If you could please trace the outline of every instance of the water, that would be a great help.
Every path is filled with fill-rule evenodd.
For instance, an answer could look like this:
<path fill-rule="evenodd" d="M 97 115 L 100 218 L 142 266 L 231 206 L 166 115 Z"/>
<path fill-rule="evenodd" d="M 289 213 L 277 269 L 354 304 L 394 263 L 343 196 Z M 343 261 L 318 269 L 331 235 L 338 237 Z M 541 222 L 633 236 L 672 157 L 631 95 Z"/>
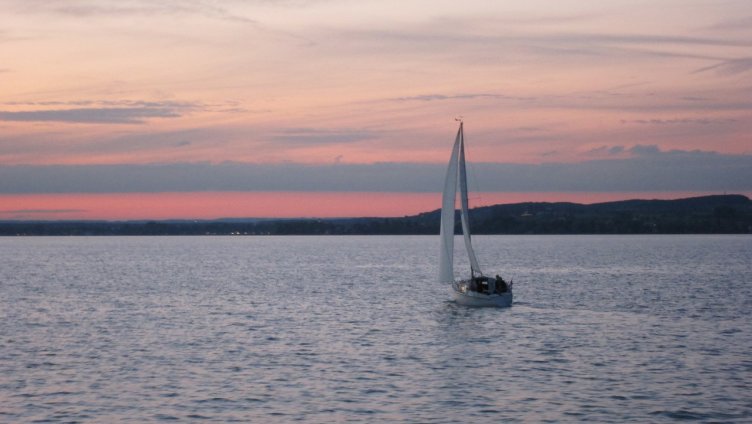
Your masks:
<path fill-rule="evenodd" d="M 448 289 L 434 282 L 438 237 L 192 237 L 0 238 L 0 422 L 150 422 L 154 421 L 263 422 L 578 422 L 671 422 L 679 419 L 706 422 L 749 422 L 752 418 L 752 236 L 480 236 L 475 241 L 481 264 L 515 280 L 515 305 L 509 309 L 466 309 L 450 302 Z"/>

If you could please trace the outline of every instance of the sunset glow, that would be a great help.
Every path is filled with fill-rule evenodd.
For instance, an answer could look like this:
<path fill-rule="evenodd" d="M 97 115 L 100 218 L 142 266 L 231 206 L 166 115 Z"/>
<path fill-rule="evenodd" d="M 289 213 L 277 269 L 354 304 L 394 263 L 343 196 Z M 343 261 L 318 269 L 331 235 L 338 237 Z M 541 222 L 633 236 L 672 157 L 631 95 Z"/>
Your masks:
<path fill-rule="evenodd" d="M 688 193 L 752 192 L 752 9 L 748 1 L 659 0 L 638 6 L 627 0 L 602 2 L 533 0 L 524 2 L 447 1 L 226 1 L 71 0 L 64 2 L 0 0 L 0 219 L 104 219 L 329 216 L 397 216 L 435 209 L 440 182 L 430 184 L 436 167 L 446 163 L 459 116 L 465 119 L 469 161 L 495 169 L 475 176 L 485 204 L 526 200 L 587 202 L 633 198 L 676 198 Z M 390 163 L 400 168 L 399 178 L 363 176 Z M 141 166 L 159 168 L 150 180 L 133 170 Z M 273 166 L 298 168 L 282 174 L 268 171 Z M 199 178 L 189 170 L 204 166 L 208 170 Z M 688 169 L 697 169 L 698 175 L 677 176 Z"/>
<path fill-rule="evenodd" d="M 264 192 L 210 192 L 206 193 L 139 193 L 117 194 L 11 195 L 0 196 L 0 204 L 4 205 L 0 213 L 0 220 L 138 220 L 252 218 L 278 217 L 286 218 L 375 217 L 400 217 L 435 210 L 440 206 L 440 193 L 400 193 Z M 493 193 L 474 193 L 470 199 L 472 207 L 521 202 L 564 202 L 593 203 L 620 200 L 624 198 L 661 199 L 671 199 L 718 193 L 689 192 L 681 193 L 567 193 L 563 192 L 545 193 Z M 50 205 L 55 205 L 58 209 L 49 209 Z"/>

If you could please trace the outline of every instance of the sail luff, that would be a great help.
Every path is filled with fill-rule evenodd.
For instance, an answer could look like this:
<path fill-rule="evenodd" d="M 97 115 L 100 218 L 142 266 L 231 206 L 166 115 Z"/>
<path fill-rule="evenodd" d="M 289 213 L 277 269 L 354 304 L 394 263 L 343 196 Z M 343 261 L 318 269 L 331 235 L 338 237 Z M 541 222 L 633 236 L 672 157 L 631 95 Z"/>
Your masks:
<path fill-rule="evenodd" d="M 455 206 L 457 186 L 458 159 L 461 140 L 462 128 L 461 126 L 456 137 L 448 165 L 443 188 L 440 233 L 440 240 L 441 238 L 439 265 L 439 282 L 445 283 L 454 281 L 453 268 L 454 230 L 455 220 Z"/>
<path fill-rule="evenodd" d="M 467 182 L 465 157 L 463 125 L 460 123 L 460 127 L 459 166 L 459 178 L 461 205 L 461 220 L 463 232 L 464 243 L 468 254 L 471 267 L 471 276 L 477 273 L 483 274 L 478 263 L 471 241 L 471 235 L 469 221 L 469 208 Z"/>

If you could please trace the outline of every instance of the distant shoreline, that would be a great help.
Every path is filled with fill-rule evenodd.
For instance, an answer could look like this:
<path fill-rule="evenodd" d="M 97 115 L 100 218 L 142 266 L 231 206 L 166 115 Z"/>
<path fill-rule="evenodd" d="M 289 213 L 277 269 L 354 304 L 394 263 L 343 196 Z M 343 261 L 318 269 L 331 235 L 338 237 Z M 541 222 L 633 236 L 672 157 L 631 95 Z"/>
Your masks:
<path fill-rule="evenodd" d="M 470 211 L 473 234 L 523 234 L 538 235 L 573 234 L 752 234 L 752 202 L 747 196 L 731 194 L 706 196 L 672 200 L 630 200 L 590 204 L 535 202 L 505 204 L 475 208 Z M 182 220 L 96 221 L 0 221 L 0 236 L 96 236 L 131 235 L 136 236 L 219 235 L 434 235 L 439 233 L 439 210 L 397 218 L 341 218 Z"/>

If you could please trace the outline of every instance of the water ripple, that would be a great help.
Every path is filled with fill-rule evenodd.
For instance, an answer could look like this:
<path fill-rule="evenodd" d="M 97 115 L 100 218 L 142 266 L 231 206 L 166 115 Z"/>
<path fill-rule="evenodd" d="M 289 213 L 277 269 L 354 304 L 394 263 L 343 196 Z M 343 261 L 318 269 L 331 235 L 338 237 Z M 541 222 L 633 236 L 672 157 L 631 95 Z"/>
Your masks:
<path fill-rule="evenodd" d="M 752 392 L 752 331 L 748 317 L 752 298 L 752 238 L 745 236 L 477 237 L 480 261 L 515 278 L 515 306 L 503 310 L 462 308 L 448 300 L 448 291 L 434 283 L 436 237 L 192 237 L 0 238 L 0 422 L 151 422 L 155 421 L 270 422 L 670 422 L 684 420 L 704 422 L 750 422 L 752 414 L 748 393 Z"/>

